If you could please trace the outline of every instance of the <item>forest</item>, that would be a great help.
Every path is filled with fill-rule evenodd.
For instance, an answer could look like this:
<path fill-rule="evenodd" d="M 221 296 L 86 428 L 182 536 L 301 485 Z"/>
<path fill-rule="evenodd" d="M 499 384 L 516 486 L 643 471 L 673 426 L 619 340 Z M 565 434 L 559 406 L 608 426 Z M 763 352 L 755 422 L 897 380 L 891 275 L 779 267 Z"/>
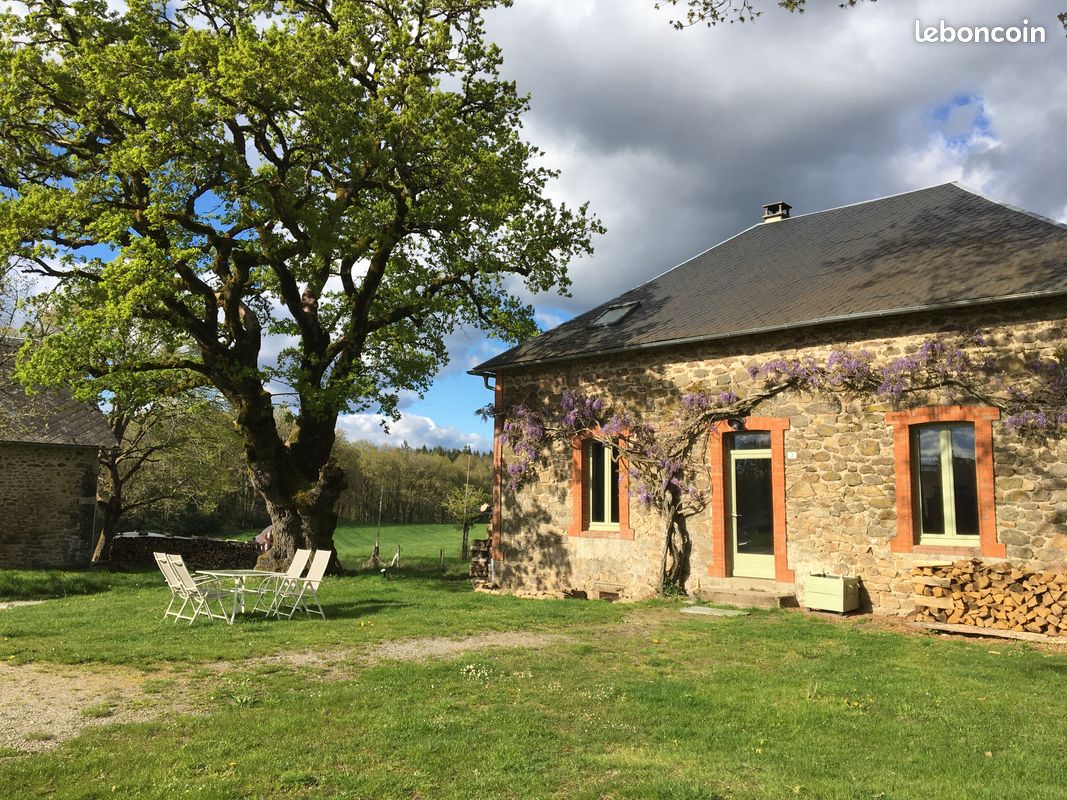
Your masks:
<path fill-rule="evenodd" d="M 270 521 L 262 500 L 249 482 L 240 439 L 224 406 L 206 402 L 195 409 L 183 408 L 179 414 L 139 415 L 134 424 L 144 429 L 144 442 L 132 445 L 136 434 L 127 433 L 126 459 L 148 452 L 140 469 L 124 482 L 123 503 L 126 507 L 117 526 L 118 530 L 140 530 L 187 534 L 215 534 L 266 526 Z M 492 460 L 489 454 L 437 447 L 384 446 L 362 441 L 349 441 L 339 430 L 333 456 L 348 478 L 338 506 L 341 523 L 377 522 L 381 503 L 381 520 L 386 523 L 437 523 L 454 521 L 443 506 L 450 494 L 468 489 L 472 507 L 488 500 Z M 110 494 L 109 469 L 101 469 L 100 497 L 105 498 Z M 285 411 L 279 411 L 280 424 L 284 424 Z"/>

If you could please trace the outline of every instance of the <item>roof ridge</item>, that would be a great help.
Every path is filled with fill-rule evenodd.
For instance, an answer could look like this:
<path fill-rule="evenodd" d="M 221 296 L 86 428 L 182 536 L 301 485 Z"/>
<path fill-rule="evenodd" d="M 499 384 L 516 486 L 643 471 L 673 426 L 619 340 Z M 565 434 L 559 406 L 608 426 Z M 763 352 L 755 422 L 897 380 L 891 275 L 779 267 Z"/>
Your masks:
<path fill-rule="evenodd" d="M 952 181 L 890 194 L 883 196 L 818 210 L 790 216 L 775 222 L 787 222 L 793 220 L 806 218 L 826 213 L 869 204 L 900 197 L 911 194 L 929 191 L 958 184 Z M 755 227 L 759 227 L 764 223 L 758 223 Z M 966 188 L 961 186 L 957 188 Z"/>
<path fill-rule="evenodd" d="M 958 188 L 998 206 L 1014 212 L 1022 214 L 1033 219 L 1053 225 L 1063 230 L 1067 230 L 1067 223 L 1053 219 L 1021 207 L 992 198 L 980 191 L 959 181 L 956 181 L 951 183 Z"/>

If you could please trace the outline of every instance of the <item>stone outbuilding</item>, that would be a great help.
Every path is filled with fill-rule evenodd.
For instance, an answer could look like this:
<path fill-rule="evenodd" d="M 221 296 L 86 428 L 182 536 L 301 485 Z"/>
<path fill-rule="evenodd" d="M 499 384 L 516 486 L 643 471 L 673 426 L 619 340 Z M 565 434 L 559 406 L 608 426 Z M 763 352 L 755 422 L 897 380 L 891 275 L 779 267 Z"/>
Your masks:
<path fill-rule="evenodd" d="M 878 360 L 901 356 L 933 335 L 980 329 L 1000 348 L 1048 358 L 1067 348 L 1067 226 L 988 199 L 958 184 L 945 185 L 796 217 L 785 202 L 766 206 L 763 221 L 674 269 L 476 367 L 471 373 L 495 380 L 495 403 L 503 408 L 531 399 L 558 399 L 566 388 L 576 388 L 655 418 L 667 419 L 687 391 L 752 385 L 747 369 L 775 358 L 824 361 L 834 349 L 867 350 Z M 722 588 L 760 589 L 803 598 L 807 576 L 827 572 L 860 577 L 865 605 L 890 614 L 911 610 L 911 569 L 918 564 L 972 557 L 1040 570 L 1067 562 L 1067 441 L 1024 442 L 987 403 L 955 404 L 948 394 L 936 390 L 898 405 L 871 398 L 844 401 L 796 394 L 779 394 L 749 418 L 709 429 L 700 466 L 711 499 L 707 509 L 687 521 L 692 545 L 689 590 L 710 595 Z M 657 589 L 664 520 L 635 501 L 604 446 L 590 440 L 556 444 L 535 476 L 514 493 L 503 491 L 502 473 L 507 458 L 498 417 L 493 521 L 494 571 L 504 589 L 646 597 Z"/>
<path fill-rule="evenodd" d="M 95 528 L 96 493 L 101 449 L 113 448 L 116 444 L 103 414 L 94 404 L 75 401 L 67 393 L 49 390 L 29 396 L 12 376 L 14 353 L 19 343 L 8 340 L 0 344 L 0 567 L 13 568 L 33 567 L 82 568 L 90 566 Z"/>

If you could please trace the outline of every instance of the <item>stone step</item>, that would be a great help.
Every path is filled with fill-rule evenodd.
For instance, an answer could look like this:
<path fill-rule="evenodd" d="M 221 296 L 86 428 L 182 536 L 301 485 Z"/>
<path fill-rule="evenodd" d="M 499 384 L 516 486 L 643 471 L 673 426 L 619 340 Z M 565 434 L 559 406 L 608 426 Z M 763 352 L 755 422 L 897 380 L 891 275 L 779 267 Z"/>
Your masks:
<path fill-rule="evenodd" d="M 716 586 L 703 589 L 700 593 L 701 598 L 708 603 L 754 608 L 778 608 L 797 607 L 797 602 L 795 594 L 786 592 Z"/>
<path fill-rule="evenodd" d="M 747 616 L 750 612 L 742 610 L 734 609 L 717 608 L 705 606 L 690 606 L 685 608 L 681 609 L 681 613 L 700 616 L 728 617 Z"/>

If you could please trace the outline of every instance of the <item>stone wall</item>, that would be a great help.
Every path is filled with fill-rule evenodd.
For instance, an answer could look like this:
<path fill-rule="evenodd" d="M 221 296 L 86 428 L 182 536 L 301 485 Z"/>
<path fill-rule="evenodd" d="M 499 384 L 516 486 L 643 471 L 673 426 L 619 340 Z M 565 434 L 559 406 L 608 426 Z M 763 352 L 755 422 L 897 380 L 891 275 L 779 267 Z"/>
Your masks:
<path fill-rule="evenodd" d="M 917 564 L 969 555 L 960 551 L 896 553 L 889 546 L 897 531 L 893 427 L 885 419 L 894 406 L 873 398 L 841 402 L 838 398 L 795 394 L 778 396 L 755 413 L 790 420 L 785 435 L 786 526 L 788 566 L 794 573 L 801 602 L 804 576 L 821 571 L 861 576 L 866 604 L 881 612 L 900 613 L 910 610 L 910 571 Z M 989 334 L 996 347 L 1048 356 L 1067 343 L 1063 304 L 1049 301 L 829 326 L 513 370 L 499 376 L 505 406 L 531 398 L 558 398 L 564 386 L 576 386 L 661 421 L 672 419 L 684 393 L 703 388 L 733 389 L 743 395 L 752 384 L 745 369 L 774 357 L 823 359 L 835 348 L 867 349 L 879 360 L 907 353 L 932 334 L 975 327 Z M 632 541 L 568 536 L 572 515 L 570 446 L 557 442 L 538 475 L 513 496 L 505 492 L 502 504 L 500 576 L 504 586 L 517 591 L 560 592 L 579 589 L 597 597 L 597 587 L 624 586 L 624 596 L 643 597 L 655 591 L 664 522 L 630 498 Z M 1036 569 L 1067 560 L 1067 441 L 1038 445 L 1022 441 L 1000 422 L 993 422 L 994 476 L 997 535 L 1012 563 Z M 688 590 L 698 592 L 709 585 L 708 567 L 712 560 L 711 510 L 688 520 L 693 546 Z M 945 393 L 907 398 L 906 407 L 945 405 L 951 400 Z M 697 470 L 709 489 L 707 463 Z"/>
<path fill-rule="evenodd" d="M 31 567 L 84 568 L 90 565 L 95 513 L 97 476 L 99 459 L 97 448 L 28 444 L 0 443 L 0 567 Z"/>

